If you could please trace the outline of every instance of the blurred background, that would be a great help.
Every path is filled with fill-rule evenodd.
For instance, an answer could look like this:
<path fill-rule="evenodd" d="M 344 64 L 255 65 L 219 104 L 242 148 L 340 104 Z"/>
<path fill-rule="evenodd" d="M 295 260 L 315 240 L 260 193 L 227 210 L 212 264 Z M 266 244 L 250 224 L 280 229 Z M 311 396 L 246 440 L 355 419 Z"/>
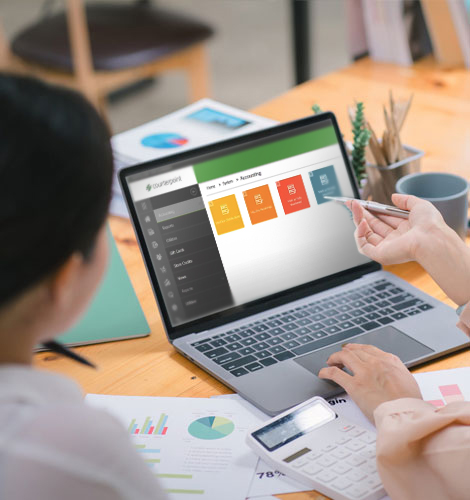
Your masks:
<path fill-rule="evenodd" d="M 117 70 L 135 72 L 131 83 L 128 78 L 102 83 L 111 86 L 98 98 L 115 134 L 180 108 L 204 94 L 222 102 L 247 110 L 286 91 L 297 83 L 346 66 L 354 60 L 367 55 L 379 60 L 408 65 L 432 52 L 445 63 L 456 65 L 470 64 L 470 0 L 277 0 L 102 0 L 98 2 L 74 0 L 1 0 L 0 5 L 0 21 L 4 34 L 4 45 L 17 59 L 63 72 L 80 63 L 85 76 L 77 84 L 90 93 L 92 79 L 86 77 L 86 55 L 71 56 L 63 53 L 74 27 L 78 45 L 84 43 L 92 52 L 103 50 L 106 57 L 105 64 L 118 62 Z M 142 76 L 131 61 L 120 55 L 120 59 L 109 59 L 113 50 L 121 49 L 129 56 L 133 43 L 140 51 L 145 63 L 149 64 L 151 50 L 185 51 L 187 46 L 199 46 L 204 50 L 190 61 L 196 84 L 188 92 L 188 75 L 183 71 L 142 72 Z M 166 13 L 149 32 L 157 35 L 159 47 L 153 47 L 148 35 L 138 28 L 129 40 L 122 36 L 133 15 L 119 10 L 133 7 Z M 80 18 L 83 5 L 87 6 L 89 33 L 80 29 Z M 456 25 L 449 26 L 441 9 L 448 4 Z M 444 32 L 444 46 L 438 48 L 439 34 L 433 30 L 437 19 Z M 110 34 L 103 36 L 103 30 L 112 20 L 116 24 Z M 461 12 L 466 25 L 457 26 L 455 18 Z M 164 51 L 157 54 L 159 60 L 167 58 Z M 101 5 L 99 12 L 88 10 Z M 64 19 L 68 8 L 68 24 Z M 446 53 L 452 56 L 445 62 Z M 136 18 L 136 26 L 143 23 Z"/>

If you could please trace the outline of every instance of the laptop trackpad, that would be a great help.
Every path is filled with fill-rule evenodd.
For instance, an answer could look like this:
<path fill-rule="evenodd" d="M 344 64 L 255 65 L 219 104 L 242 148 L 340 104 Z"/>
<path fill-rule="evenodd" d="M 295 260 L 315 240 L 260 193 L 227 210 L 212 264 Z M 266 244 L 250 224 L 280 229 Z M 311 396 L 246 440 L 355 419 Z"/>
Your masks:
<path fill-rule="evenodd" d="M 433 353 L 434 351 L 395 328 L 391 326 L 387 326 L 353 338 L 347 342 L 373 345 L 387 352 L 395 354 L 405 363 L 424 356 Z M 317 375 L 321 368 L 327 366 L 326 362 L 331 354 L 341 349 L 344 342 L 335 344 L 298 358 L 293 360 L 309 371 Z"/>

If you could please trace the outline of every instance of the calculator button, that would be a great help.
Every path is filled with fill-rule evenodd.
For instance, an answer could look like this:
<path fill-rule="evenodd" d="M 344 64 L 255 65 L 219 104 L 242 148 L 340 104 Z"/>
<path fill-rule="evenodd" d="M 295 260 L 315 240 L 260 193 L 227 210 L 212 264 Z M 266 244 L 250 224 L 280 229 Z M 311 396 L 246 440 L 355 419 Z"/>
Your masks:
<path fill-rule="evenodd" d="M 375 460 L 369 460 L 366 464 L 361 467 L 367 472 L 370 473 L 376 473 L 377 471 Z"/>
<path fill-rule="evenodd" d="M 319 464 L 325 467 L 329 467 L 337 462 L 336 460 L 328 455 L 326 455 L 317 460 L 318 465 Z"/>
<path fill-rule="evenodd" d="M 328 445 L 322 449 L 322 452 L 329 452 L 337 448 L 337 446 L 333 444 L 330 444 Z"/>
<path fill-rule="evenodd" d="M 353 466 L 358 466 L 366 462 L 366 460 L 362 457 L 358 455 L 353 455 L 353 456 L 347 459 L 347 463 Z"/>
<path fill-rule="evenodd" d="M 332 453 L 332 456 L 338 459 L 342 459 L 346 458 L 351 455 L 351 452 L 348 451 L 343 448 L 339 448 Z"/>
<path fill-rule="evenodd" d="M 349 436 L 354 437 L 358 437 L 364 434 L 365 434 L 366 431 L 363 429 L 359 428 L 355 428 L 350 431 Z"/>
<path fill-rule="evenodd" d="M 365 495 L 368 491 L 368 489 L 360 485 L 354 485 L 347 489 L 347 493 L 353 498 L 360 498 Z"/>
<path fill-rule="evenodd" d="M 342 445 L 352 440 L 350 439 L 352 438 L 347 437 L 347 434 L 336 441 L 336 444 L 341 445 Z"/>
<path fill-rule="evenodd" d="M 347 463 L 341 463 L 341 462 L 337 464 L 332 468 L 332 471 L 338 474 L 344 474 L 351 470 L 351 466 L 346 464 Z"/>
<path fill-rule="evenodd" d="M 356 483 L 362 480 L 367 477 L 367 475 L 363 470 L 359 469 L 355 469 L 347 475 L 347 478 L 354 483 Z"/>
<path fill-rule="evenodd" d="M 311 452 L 305 455 L 304 456 L 304 457 L 311 461 L 315 460 L 323 455 L 320 454 L 322 453 L 315 452 Z"/>
<path fill-rule="evenodd" d="M 370 476 L 364 481 L 365 485 L 372 489 L 375 489 L 382 486 L 382 484 L 380 478 L 378 474 L 374 474 Z"/>
<path fill-rule="evenodd" d="M 315 478 L 317 480 L 321 482 L 327 483 L 332 481 L 336 479 L 338 477 L 334 473 L 328 470 L 323 470 L 323 471 L 317 474 Z"/>
<path fill-rule="evenodd" d="M 365 444 L 362 443 L 358 441 L 353 441 L 346 445 L 346 448 L 352 451 L 357 451 L 361 450 L 365 448 Z"/>
<path fill-rule="evenodd" d="M 372 433 L 368 432 L 360 437 L 360 441 L 361 441 L 367 444 L 374 444 L 376 441 L 376 436 Z"/>
<path fill-rule="evenodd" d="M 299 468 L 302 467 L 308 463 L 306 459 L 304 458 L 298 458 L 290 465 L 295 468 Z"/>
<path fill-rule="evenodd" d="M 368 449 L 360 451 L 360 455 L 367 459 L 371 459 L 376 457 L 376 452 L 375 448 L 368 448 Z"/>
<path fill-rule="evenodd" d="M 313 476 L 323 470 L 323 469 L 320 465 L 316 464 L 309 464 L 301 470 L 303 471 L 302 472 L 308 475 Z"/>
<path fill-rule="evenodd" d="M 338 478 L 331 486 L 336 489 L 341 491 L 351 486 L 351 481 L 348 480 L 344 478 Z"/>
<path fill-rule="evenodd" d="M 339 429 L 342 432 L 348 432 L 355 428 L 355 426 L 348 424 Z"/>

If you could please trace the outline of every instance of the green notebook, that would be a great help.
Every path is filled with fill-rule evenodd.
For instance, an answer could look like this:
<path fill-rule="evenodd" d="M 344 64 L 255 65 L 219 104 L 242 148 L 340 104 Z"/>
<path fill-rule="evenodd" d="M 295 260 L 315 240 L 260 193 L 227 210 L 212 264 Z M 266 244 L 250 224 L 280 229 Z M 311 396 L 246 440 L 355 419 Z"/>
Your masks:
<path fill-rule="evenodd" d="M 89 344 L 146 336 L 150 333 L 150 329 L 133 288 L 111 232 L 108 228 L 109 252 L 109 260 L 108 267 L 102 282 L 86 313 L 79 322 L 71 329 L 56 339 L 70 346 Z"/>

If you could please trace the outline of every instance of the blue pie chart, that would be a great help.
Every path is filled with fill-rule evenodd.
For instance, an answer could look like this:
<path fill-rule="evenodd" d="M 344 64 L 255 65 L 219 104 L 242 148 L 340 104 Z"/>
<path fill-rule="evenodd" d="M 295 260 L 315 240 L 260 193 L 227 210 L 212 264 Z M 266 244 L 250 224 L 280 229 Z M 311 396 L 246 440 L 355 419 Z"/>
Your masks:
<path fill-rule="evenodd" d="M 174 133 L 158 133 L 160 134 L 155 134 L 144 137 L 141 141 L 141 144 L 144 146 L 159 149 L 164 149 L 177 148 L 182 146 L 188 143 L 188 139 L 178 134 Z"/>
<path fill-rule="evenodd" d="M 199 418 L 191 423 L 188 428 L 189 434 L 196 438 L 204 440 L 212 440 L 224 438 L 232 433 L 235 428 L 234 422 L 226 418 L 217 416 L 209 416 L 207 417 Z"/>

